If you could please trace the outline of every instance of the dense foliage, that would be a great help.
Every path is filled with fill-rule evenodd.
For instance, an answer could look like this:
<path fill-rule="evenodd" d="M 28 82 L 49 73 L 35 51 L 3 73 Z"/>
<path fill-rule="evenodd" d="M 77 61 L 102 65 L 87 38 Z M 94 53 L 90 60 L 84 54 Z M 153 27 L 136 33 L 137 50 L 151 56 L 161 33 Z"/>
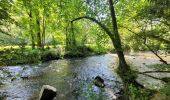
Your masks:
<path fill-rule="evenodd" d="M 1 37 L 0 41 L 0 46 L 11 45 L 31 45 L 34 49 L 36 45 L 38 48 L 42 48 L 46 45 L 57 45 L 57 44 L 70 46 L 73 47 L 73 45 L 82 46 L 91 44 L 96 45 L 100 48 L 102 48 L 111 44 L 111 41 L 105 33 L 98 25 L 87 20 L 78 21 L 71 25 L 70 21 L 78 17 L 85 16 L 94 17 L 99 21 L 106 24 L 107 26 L 111 28 L 111 19 L 109 13 L 108 2 L 104 1 L 76 0 L 70 0 L 66 1 L 58 0 L 12 0 L 1 0 L 0 3 L 1 8 L 0 15 L 1 15 L 0 20 L 1 31 L 0 36 Z M 148 44 L 155 49 L 160 50 L 169 50 L 170 46 L 169 28 L 170 22 L 170 13 L 169 0 L 162 1 L 160 0 L 122 0 L 114 2 L 116 10 L 117 15 L 118 27 L 120 32 L 124 50 L 148 50 L 144 44 Z"/>

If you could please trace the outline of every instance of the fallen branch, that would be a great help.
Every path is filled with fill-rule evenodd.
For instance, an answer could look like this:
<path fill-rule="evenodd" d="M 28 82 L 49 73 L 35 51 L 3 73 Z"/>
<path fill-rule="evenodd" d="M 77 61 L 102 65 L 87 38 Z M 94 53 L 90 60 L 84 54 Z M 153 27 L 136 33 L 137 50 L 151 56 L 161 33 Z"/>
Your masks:
<path fill-rule="evenodd" d="M 163 79 L 165 78 L 161 78 L 155 77 L 151 75 L 149 75 L 145 73 L 141 72 L 136 72 L 139 74 L 147 76 L 157 80 L 158 80 L 162 81 L 166 83 L 168 82 Z"/>
<path fill-rule="evenodd" d="M 144 73 L 138 72 L 138 74 L 144 75 L 150 77 L 154 79 L 161 80 L 162 82 L 161 78 L 155 77 L 151 75 L 149 75 Z"/>
<path fill-rule="evenodd" d="M 170 71 L 146 71 L 144 72 L 140 72 L 143 73 L 170 73 Z"/>

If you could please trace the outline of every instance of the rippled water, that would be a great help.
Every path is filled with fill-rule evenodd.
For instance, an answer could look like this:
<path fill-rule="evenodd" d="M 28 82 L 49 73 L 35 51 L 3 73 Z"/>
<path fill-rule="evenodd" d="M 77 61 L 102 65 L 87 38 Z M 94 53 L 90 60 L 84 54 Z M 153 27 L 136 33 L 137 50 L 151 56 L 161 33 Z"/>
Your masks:
<path fill-rule="evenodd" d="M 1 93 L 0 95 L 6 95 L 6 99 L 9 100 L 27 100 L 31 99 L 34 100 L 38 98 L 38 95 L 40 90 L 42 86 L 47 84 L 53 86 L 58 89 L 56 90 L 58 91 L 57 98 L 59 100 L 87 100 L 88 97 L 94 97 L 94 95 L 98 98 L 105 100 L 113 98 L 119 91 L 122 86 L 118 77 L 115 71 L 113 70 L 115 61 L 116 61 L 116 57 L 113 55 L 107 54 L 105 55 L 88 57 L 84 58 L 73 59 L 61 60 L 56 60 L 46 63 L 39 65 L 31 65 L 13 66 L 1 68 L 0 73 L 1 82 L 0 89 Z M 92 82 L 96 76 L 100 75 L 104 80 L 106 85 L 105 89 L 102 89 L 97 87 L 92 84 Z"/>

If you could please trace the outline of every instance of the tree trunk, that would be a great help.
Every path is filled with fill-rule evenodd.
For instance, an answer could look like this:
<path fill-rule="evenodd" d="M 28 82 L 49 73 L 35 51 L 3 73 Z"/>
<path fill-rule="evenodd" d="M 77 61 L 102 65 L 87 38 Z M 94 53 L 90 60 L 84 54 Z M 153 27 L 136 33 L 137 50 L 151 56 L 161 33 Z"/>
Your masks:
<path fill-rule="evenodd" d="M 38 48 L 42 48 L 41 36 L 40 27 L 40 23 L 39 14 L 38 14 L 36 19 L 37 29 L 37 44 Z"/>
<path fill-rule="evenodd" d="M 125 60 L 122 47 L 121 48 L 121 43 L 120 38 L 118 32 L 117 24 L 115 15 L 114 8 L 113 8 L 112 4 L 111 4 L 112 7 L 109 8 L 113 11 L 111 11 L 111 15 L 113 20 L 112 21 L 113 25 L 114 33 L 109 30 L 109 28 L 108 28 L 103 24 L 94 18 L 86 16 L 80 17 L 77 18 L 72 20 L 71 23 L 73 23 L 75 21 L 82 19 L 87 19 L 94 22 L 100 26 L 106 33 L 111 39 L 114 47 L 116 48 L 114 49 L 116 49 L 119 60 L 119 70 L 121 73 L 120 72 L 120 77 L 121 77 L 124 83 L 124 91 L 126 92 L 125 95 L 124 97 L 123 95 L 123 100 L 128 100 L 129 98 L 128 99 L 128 94 L 126 94 L 128 90 L 128 83 L 125 78 L 124 76 L 127 75 L 127 71 L 128 73 L 130 69 L 129 68 Z M 111 2 L 112 3 L 112 1 L 113 0 L 110 0 L 109 3 Z"/>
<path fill-rule="evenodd" d="M 29 25 L 30 27 L 30 32 L 32 45 L 32 49 L 35 49 L 35 40 L 33 31 L 32 27 L 33 29 L 32 24 L 32 13 L 30 8 L 29 17 L 30 21 Z"/>
<path fill-rule="evenodd" d="M 123 50 L 121 46 L 121 42 L 120 37 L 118 31 L 117 23 L 114 9 L 113 2 L 112 0 L 109 0 L 109 4 L 111 15 L 112 20 L 113 30 L 114 34 L 113 32 L 113 37 L 111 37 L 112 41 L 117 53 L 119 60 L 119 67 L 123 73 L 124 72 L 125 72 L 129 70 L 128 66 L 125 60 Z"/>
<path fill-rule="evenodd" d="M 46 27 L 46 22 L 44 14 L 43 16 L 43 26 L 42 39 L 42 48 L 44 48 L 45 43 L 45 39 Z"/>
<path fill-rule="evenodd" d="M 73 23 L 71 23 L 71 34 L 72 32 L 71 37 L 71 46 L 73 50 L 76 48 L 76 43 L 75 34 L 74 30 Z"/>
<path fill-rule="evenodd" d="M 65 49 L 67 52 L 69 44 L 68 35 L 68 28 L 67 26 L 65 32 L 66 30 L 66 37 L 65 35 L 66 39 L 66 47 Z"/>
<path fill-rule="evenodd" d="M 117 53 L 119 60 L 119 65 L 118 70 L 119 68 L 119 74 L 122 79 L 124 87 L 124 94 L 122 99 L 125 100 L 129 100 L 128 91 L 128 87 L 129 83 L 127 82 L 130 81 L 125 78 L 128 76 L 126 76 L 130 69 L 129 68 L 125 60 L 124 53 L 123 55 L 123 50 L 121 46 L 121 42 L 120 37 L 118 31 L 117 23 L 116 18 L 115 12 L 113 4 L 113 1 L 111 0 L 109 0 L 109 4 L 110 10 L 112 21 L 113 30 L 114 34 L 113 32 L 113 37 L 111 37 L 112 41 Z"/>

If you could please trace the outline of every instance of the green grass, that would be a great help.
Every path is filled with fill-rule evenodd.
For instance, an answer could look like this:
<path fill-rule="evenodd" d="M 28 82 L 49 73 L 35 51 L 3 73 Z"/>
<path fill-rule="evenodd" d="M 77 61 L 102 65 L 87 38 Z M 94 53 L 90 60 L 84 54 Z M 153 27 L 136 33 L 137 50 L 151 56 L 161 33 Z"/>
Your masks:
<path fill-rule="evenodd" d="M 11 47 L 15 49 L 19 49 L 19 46 L 0 46 L 0 51 L 4 50 L 5 49 L 10 49 Z M 29 46 L 28 45 L 28 47 L 29 47 Z"/>
<path fill-rule="evenodd" d="M 129 92 L 129 96 L 130 100 L 151 100 L 151 99 L 156 92 L 155 90 L 152 90 L 144 88 L 136 87 L 135 85 L 131 84 L 129 84 L 128 88 Z"/>

